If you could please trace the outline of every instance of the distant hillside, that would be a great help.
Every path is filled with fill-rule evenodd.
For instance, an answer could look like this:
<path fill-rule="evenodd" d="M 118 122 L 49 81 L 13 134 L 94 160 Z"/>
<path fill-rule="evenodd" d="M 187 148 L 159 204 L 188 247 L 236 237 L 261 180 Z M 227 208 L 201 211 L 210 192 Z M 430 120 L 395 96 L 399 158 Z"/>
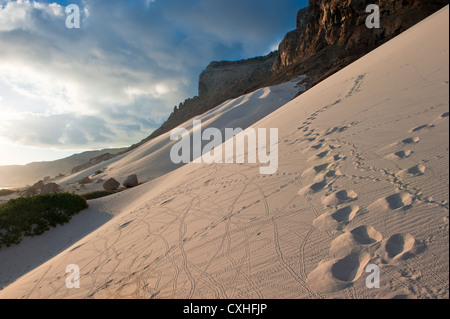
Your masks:
<path fill-rule="evenodd" d="M 94 158 L 108 153 L 115 154 L 125 150 L 122 148 L 118 149 L 109 149 L 94 151 L 89 151 L 73 155 L 69 157 L 53 161 L 31 163 L 26 165 L 20 165 L 0 166 L 0 186 L 8 187 L 23 186 L 34 183 L 47 177 L 54 178 L 60 174 L 65 175 L 72 172 L 73 168 L 83 164 Z"/>

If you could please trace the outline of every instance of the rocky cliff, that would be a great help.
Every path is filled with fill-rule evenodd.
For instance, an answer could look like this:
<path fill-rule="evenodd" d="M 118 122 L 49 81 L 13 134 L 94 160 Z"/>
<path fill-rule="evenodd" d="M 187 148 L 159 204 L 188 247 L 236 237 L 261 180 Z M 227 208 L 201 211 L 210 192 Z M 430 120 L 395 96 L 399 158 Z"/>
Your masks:
<path fill-rule="evenodd" d="M 275 51 L 267 56 L 232 62 L 227 61 L 217 62 L 211 62 L 205 70 L 201 74 L 199 78 L 199 97 L 203 97 L 209 95 L 216 95 L 219 93 L 228 96 L 235 94 L 239 94 L 240 91 L 245 91 L 253 86 L 257 86 L 271 77 L 273 64 L 278 55 Z"/>
<path fill-rule="evenodd" d="M 232 99 L 251 92 L 272 83 L 272 68 L 279 53 L 273 52 L 266 56 L 237 61 L 217 61 L 211 62 L 201 74 L 199 78 L 199 83 L 198 87 L 199 95 L 193 98 L 188 99 L 176 106 L 166 122 L 150 136 L 139 143 L 132 146 L 130 149 L 136 148 L 151 139 L 167 132 L 193 117 L 201 114 L 219 105 L 227 100 Z"/>
<path fill-rule="evenodd" d="M 176 106 L 166 122 L 146 139 L 130 147 L 130 151 L 151 139 L 171 130 L 180 124 L 217 106 L 226 100 L 234 98 L 265 86 L 281 83 L 300 75 L 307 75 L 306 89 L 341 69 L 407 29 L 448 4 L 450 0 L 309 0 L 309 5 L 297 13 L 296 29 L 288 33 L 279 46 L 279 50 L 267 56 L 234 62 L 212 62 L 201 74 L 199 80 L 199 95 Z M 377 4 L 380 9 L 381 24 L 379 29 L 368 29 L 365 23 L 367 17 L 366 8 L 370 4 Z"/>
<path fill-rule="evenodd" d="M 449 0 L 309 0 L 309 6 L 299 11 L 297 15 L 297 28 L 287 34 L 279 46 L 279 54 L 273 66 L 274 77 L 281 81 L 295 75 L 306 74 L 310 76 L 311 84 L 330 75 L 404 31 L 449 3 Z M 366 13 L 366 7 L 370 4 L 377 4 L 380 9 L 380 28 L 369 29 L 366 25 L 366 19 L 370 13 Z"/>

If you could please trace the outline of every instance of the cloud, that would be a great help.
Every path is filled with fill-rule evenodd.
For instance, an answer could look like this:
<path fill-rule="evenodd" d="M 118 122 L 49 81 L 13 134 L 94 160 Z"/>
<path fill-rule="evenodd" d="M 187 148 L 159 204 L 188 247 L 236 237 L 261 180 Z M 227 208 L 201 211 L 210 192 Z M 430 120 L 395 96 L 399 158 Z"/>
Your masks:
<path fill-rule="evenodd" d="M 30 114 L 22 114 L 21 116 L 9 121 L 2 130 L 2 137 L 10 140 L 19 144 L 27 144 L 39 147 L 49 145 L 58 146 L 63 145 L 68 148 L 76 147 L 79 145 L 91 144 L 94 148 L 100 144 L 105 143 L 110 143 L 116 135 L 108 126 L 107 122 L 96 117 L 88 116 L 82 116 L 74 114 L 58 114 L 54 115 Z"/>
<path fill-rule="evenodd" d="M 90 148 L 104 145 L 125 146 L 139 141 L 161 125 L 173 108 L 186 98 L 196 95 L 198 75 L 211 60 L 239 59 L 267 53 L 284 34 L 295 26 L 295 13 L 304 3 L 292 0 L 269 1 L 207 0 L 143 0 L 139 1 L 99 0 L 48 1 L 0 0 L 0 97 L 0 121 L 0 134 L 11 141 L 25 145 L 62 148 L 84 147 Z M 65 5 L 77 3 L 81 10 L 81 29 L 67 29 L 65 25 Z"/>

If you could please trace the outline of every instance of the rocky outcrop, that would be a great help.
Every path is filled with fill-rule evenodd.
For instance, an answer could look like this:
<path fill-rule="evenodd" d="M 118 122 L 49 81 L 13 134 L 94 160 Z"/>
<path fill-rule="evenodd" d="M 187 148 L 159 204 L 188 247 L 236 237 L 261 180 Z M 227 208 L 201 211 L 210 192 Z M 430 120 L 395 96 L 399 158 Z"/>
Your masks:
<path fill-rule="evenodd" d="M 447 0 L 310 0 L 308 7 L 299 11 L 297 15 L 297 29 L 289 32 L 279 46 L 279 53 L 273 67 L 274 77 L 280 80 L 303 74 L 307 74 L 313 82 L 329 76 L 412 26 L 449 3 Z M 365 12 L 368 4 L 377 4 L 380 9 L 380 29 L 366 27 L 366 19 L 369 14 Z"/>
<path fill-rule="evenodd" d="M 225 96 L 229 96 L 239 92 L 246 92 L 251 86 L 256 86 L 270 78 L 272 74 L 272 67 L 277 56 L 275 52 L 263 57 L 259 57 L 251 59 L 231 62 L 229 61 L 215 62 L 211 62 L 204 71 L 200 74 L 199 81 L 199 86 L 198 90 L 200 98 L 205 96 L 222 94 Z"/>

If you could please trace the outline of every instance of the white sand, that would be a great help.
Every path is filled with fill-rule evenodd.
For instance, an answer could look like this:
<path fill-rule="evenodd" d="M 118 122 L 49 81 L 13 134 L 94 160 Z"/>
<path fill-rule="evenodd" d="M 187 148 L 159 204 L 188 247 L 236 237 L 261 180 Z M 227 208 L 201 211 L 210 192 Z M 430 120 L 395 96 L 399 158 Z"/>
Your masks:
<path fill-rule="evenodd" d="M 64 186 L 64 190 L 82 193 L 103 189 L 103 183 L 97 183 L 98 179 L 105 180 L 113 177 L 122 184 L 130 174 L 136 174 L 140 182 L 147 182 L 163 175 L 180 167 L 181 165 L 173 164 L 170 160 L 170 150 L 177 141 L 170 140 L 171 131 L 150 141 L 144 145 L 128 153 L 92 167 L 86 170 L 59 180 L 58 184 Z M 305 77 L 299 77 L 298 79 L 273 87 L 264 88 L 238 98 L 227 101 L 215 108 L 180 125 L 191 132 L 193 128 L 193 120 L 201 120 L 203 130 L 210 127 L 217 128 L 223 133 L 225 128 L 247 128 L 293 99 L 295 95 L 300 89 L 297 84 Z M 77 182 L 88 175 L 92 179 L 93 183 L 80 186 Z M 95 175 L 100 170 L 101 174 Z"/>
<path fill-rule="evenodd" d="M 448 227 L 449 99 L 449 6 L 442 10 L 265 117 L 252 127 L 279 128 L 279 144 L 280 160 L 278 174 L 259 175 L 259 165 L 235 164 L 189 164 L 175 170 L 168 166 L 161 168 L 166 174 L 136 188 L 94 202 L 89 210 L 76 217 L 71 223 L 44 234 L 42 238 L 27 239 L 20 245 L 0 251 L 0 268 L 3 272 L 6 258 L 8 278 L 14 277 L 14 266 L 21 277 L 0 291 L 0 298 L 419 298 L 449 298 L 449 231 Z M 145 160 L 148 154 L 160 151 L 162 145 L 155 141 L 110 164 L 108 174 L 122 177 L 129 173 L 151 171 L 155 162 Z M 80 289 L 66 289 L 66 269 L 68 264 L 78 264 L 81 271 Z M 368 289 L 365 282 L 368 275 L 364 270 L 369 263 L 380 267 L 380 289 Z M 99 227 L 90 225 L 90 219 L 101 213 L 108 214 L 104 221 L 98 216 Z M 30 256 L 33 244 L 35 251 L 42 251 L 43 264 L 36 266 L 38 256 Z M 24 272 L 24 259 L 27 255 L 33 262 L 29 272 Z M 171 161 L 159 156 L 158 160 L 163 165 Z M 56 237 L 67 243 L 50 244 Z M 222 125 L 233 125 L 231 116 Z M 2 283 L 9 281 L 2 272 L 0 278 Z"/>

